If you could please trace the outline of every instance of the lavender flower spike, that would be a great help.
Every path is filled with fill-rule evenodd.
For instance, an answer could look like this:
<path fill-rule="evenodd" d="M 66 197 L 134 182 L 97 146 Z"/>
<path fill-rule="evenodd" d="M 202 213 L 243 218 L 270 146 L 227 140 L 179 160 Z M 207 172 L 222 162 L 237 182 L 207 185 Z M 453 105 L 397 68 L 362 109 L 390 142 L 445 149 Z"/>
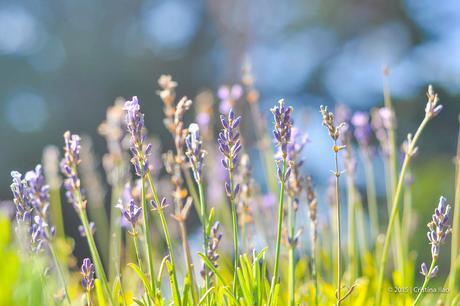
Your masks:
<path fill-rule="evenodd" d="M 202 142 L 200 134 L 199 127 L 196 123 L 191 123 L 188 129 L 189 133 L 185 140 L 186 145 L 187 149 L 186 154 L 189 159 L 190 164 L 194 175 L 195 180 L 199 185 L 201 182 L 201 178 L 203 162 L 206 155 L 206 151 L 202 149 Z"/>
<path fill-rule="evenodd" d="M 292 123 L 291 116 L 293 109 L 292 107 L 286 107 L 283 99 L 278 101 L 278 105 L 272 108 L 271 111 L 274 117 L 275 123 L 275 127 L 273 132 L 276 144 L 276 145 L 280 147 L 283 159 L 287 157 L 288 145 L 291 140 L 291 135 Z"/>
<path fill-rule="evenodd" d="M 354 127 L 354 135 L 357 141 L 362 147 L 367 148 L 369 145 L 371 141 L 372 135 L 372 129 L 370 123 L 370 119 L 368 114 L 364 112 L 359 111 L 354 113 L 351 119 L 351 123 Z"/>
<path fill-rule="evenodd" d="M 64 133 L 65 146 L 64 144 L 64 157 L 60 163 L 61 171 L 66 177 L 64 182 L 64 186 L 66 190 L 66 196 L 69 202 L 73 204 L 76 209 L 84 208 L 84 202 L 80 201 L 82 199 L 76 199 L 75 194 L 80 192 L 81 185 L 80 180 L 78 176 L 77 168 L 81 160 L 80 158 L 81 140 L 80 136 L 71 133 L 68 131 Z M 79 207 L 79 205 L 83 205 L 83 207 Z"/>
<path fill-rule="evenodd" d="M 145 133 L 144 118 L 144 114 L 140 112 L 140 107 L 138 99 L 135 95 L 130 101 L 126 101 L 123 109 L 126 111 L 125 119 L 127 127 L 127 129 L 131 136 L 131 144 L 130 149 L 133 156 L 131 161 L 135 168 L 136 173 L 140 178 L 147 173 L 149 169 L 148 161 L 148 157 L 152 151 L 152 145 L 148 143 L 144 149 Z"/>
<path fill-rule="evenodd" d="M 32 212 L 34 208 L 30 200 L 29 190 L 26 183 L 22 179 L 22 175 L 16 171 L 12 171 L 11 176 L 13 181 L 10 187 L 13 194 L 14 200 L 13 200 L 16 207 L 16 218 L 18 223 L 25 222 L 30 222 L 32 219 Z"/>
<path fill-rule="evenodd" d="M 293 110 L 292 106 L 286 107 L 283 99 L 278 101 L 278 105 L 272 108 L 271 111 L 274 117 L 275 123 L 274 131 L 273 132 L 276 145 L 280 150 L 281 158 L 277 160 L 277 174 L 280 181 L 285 182 L 290 177 L 291 169 L 290 165 L 288 165 L 284 172 L 284 178 L 283 173 L 282 165 L 286 160 L 288 156 L 288 146 L 291 142 L 292 138 L 292 122 L 291 115 Z"/>
<path fill-rule="evenodd" d="M 122 215 L 129 223 L 131 225 L 132 231 L 130 234 L 135 235 L 136 234 L 135 229 L 136 225 L 139 221 L 140 215 L 141 217 L 142 208 L 136 205 L 134 199 L 131 199 L 127 208 L 127 210 L 121 203 L 121 201 L 115 206 L 120 209 Z"/>
<path fill-rule="evenodd" d="M 89 258 L 84 258 L 81 268 L 82 279 L 82 283 L 81 281 L 82 286 L 85 291 L 90 292 L 94 287 L 94 279 L 95 269 L 93 264 Z"/>
<path fill-rule="evenodd" d="M 445 241 L 448 236 L 453 230 L 449 224 L 449 214 L 451 209 L 450 205 L 446 204 L 446 198 L 441 196 L 437 207 L 432 217 L 432 221 L 427 224 L 428 230 L 427 235 L 428 239 L 431 245 L 431 252 L 433 261 L 436 261 L 439 255 L 440 247 Z M 429 275 L 428 274 L 430 271 L 426 268 L 426 264 L 422 262 L 420 274 L 431 277 L 429 278 L 435 277 L 438 269 L 438 265 L 434 267 Z"/>
<path fill-rule="evenodd" d="M 241 120 L 241 116 L 235 117 L 234 109 L 230 109 L 227 119 L 222 114 L 220 117 L 223 129 L 219 134 L 218 139 L 219 149 L 225 157 L 222 160 L 222 164 L 226 170 L 230 173 L 237 167 L 239 159 L 238 160 L 238 155 L 240 152 L 242 147 L 240 137 L 240 133 L 238 129 Z M 230 185 L 227 181 L 225 185 L 227 195 L 235 197 L 239 190 L 239 183 L 235 186 L 234 190 L 231 190 Z"/>

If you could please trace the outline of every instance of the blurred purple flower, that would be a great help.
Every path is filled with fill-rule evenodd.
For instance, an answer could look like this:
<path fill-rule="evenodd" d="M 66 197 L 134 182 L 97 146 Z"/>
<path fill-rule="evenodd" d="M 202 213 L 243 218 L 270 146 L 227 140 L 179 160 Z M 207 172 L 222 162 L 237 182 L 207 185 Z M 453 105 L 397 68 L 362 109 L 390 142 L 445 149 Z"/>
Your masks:
<path fill-rule="evenodd" d="M 81 268 L 82 280 L 81 284 L 82 284 L 83 289 L 88 292 L 90 292 L 94 287 L 94 280 L 95 268 L 93 264 L 89 258 L 84 258 L 83 261 Z"/>
<path fill-rule="evenodd" d="M 218 91 L 217 95 L 221 101 L 219 108 L 219 111 L 224 114 L 228 114 L 230 110 L 234 107 L 235 107 L 235 102 L 239 100 L 243 94 L 243 89 L 240 84 L 236 84 L 230 87 L 228 86 L 221 86 Z"/>

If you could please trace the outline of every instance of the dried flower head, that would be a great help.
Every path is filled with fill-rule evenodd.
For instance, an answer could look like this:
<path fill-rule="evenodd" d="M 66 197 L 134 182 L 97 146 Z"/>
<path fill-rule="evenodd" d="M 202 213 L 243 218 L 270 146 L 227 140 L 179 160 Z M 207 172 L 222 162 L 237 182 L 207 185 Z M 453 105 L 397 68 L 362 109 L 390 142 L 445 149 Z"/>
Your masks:
<path fill-rule="evenodd" d="M 340 132 L 342 128 L 343 128 L 347 125 L 343 122 L 337 125 L 336 124 L 334 118 L 334 114 L 331 112 L 329 112 L 327 106 L 320 105 L 320 114 L 321 112 L 323 118 L 322 123 L 328 129 L 330 137 L 333 139 L 331 140 L 337 141 L 340 136 Z"/>
<path fill-rule="evenodd" d="M 81 267 L 82 281 L 81 283 L 83 288 L 86 292 L 90 292 L 94 287 L 94 280 L 95 268 L 93 264 L 89 258 L 85 258 L 84 257 L 83 262 Z"/>
<path fill-rule="evenodd" d="M 438 96 L 434 91 L 432 85 L 429 85 L 427 92 L 427 96 L 428 100 L 425 109 L 426 116 L 431 119 L 432 118 L 436 116 L 441 112 L 443 107 L 442 105 L 438 105 L 439 100 Z"/>
<path fill-rule="evenodd" d="M 202 177 L 201 178 L 203 163 L 204 159 L 206 155 L 206 151 L 202 149 L 202 142 L 199 127 L 197 123 L 191 123 L 188 129 L 189 133 L 186 139 L 186 145 L 187 149 L 186 154 L 189 160 L 194 176 L 196 182 L 200 185 Z"/>

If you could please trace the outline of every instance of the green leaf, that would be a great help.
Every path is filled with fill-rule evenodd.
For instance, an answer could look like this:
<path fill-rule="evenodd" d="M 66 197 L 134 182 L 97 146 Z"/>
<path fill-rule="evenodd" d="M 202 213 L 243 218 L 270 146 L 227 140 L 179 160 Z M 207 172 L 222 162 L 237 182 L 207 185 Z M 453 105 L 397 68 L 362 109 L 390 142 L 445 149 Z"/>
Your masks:
<path fill-rule="evenodd" d="M 161 287 L 162 281 L 161 281 L 164 268 L 166 261 L 169 257 L 169 255 L 166 255 L 163 259 L 160 265 L 160 270 L 159 268 L 157 279 L 158 287 Z"/>
<path fill-rule="evenodd" d="M 119 276 L 117 276 L 114 281 L 113 283 L 112 290 L 112 296 L 113 300 L 116 305 L 120 305 L 120 300 L 121 284 Z"/>
<path fill-rule="evenodd" d="M 219 272 L 209 260 L 203 253 L 198 253 L 198 254 L 204 262 L 209 269 L 214 273 L 222 284 L 225 284 L 225 281 L 222 276 Z M 230 299 L 231 299 L 233 303 L 232 305 L 240 305 L 240 304 L 236 299 L 232 292 L 231 291 L 227 286 L 223 286 L 223 291 L 224 289 L 226 293 L 229 298 Z"/>
<path fill-rule="evenodd" d="M 180 305 L 180 298 L 177 293 L 176 290 L 173 289 L 176 288 L 177 284 L 175 283 L 174 272 L 173 268 L 171 264 L 167 259 L 165 262 L 167 267 L 170 281 L 172 294 L 174 303 L 174 305 Z"/>
<path fill-rule="evenodd" d="M 151 287 L 147 278 L 145 275 L 138 266 L 134 263 L 127 263 L 128 267 L 129 267 L 134 270 L 134 271 L 138 276 L 142 282 L 144 286 L 146 292 L 149 297 L 153 300 L 153 293 Z"/>
<path fill-rule="evenodd" d="M 213 291 L 215 287 L 212 287 L 210 288 L 204 293 L 199 302 L 199 306 L 200 305 L 204 302 L 205 302 L 206 299 L 209 294 Z"/>
<path fill-rule="evenodd" d="M 99 279 L 95 279 L 95 283 L 94 281 L 96 291 L 96 295 L 98 303 L 99 306 L 106 306 L 106 305 L 103 292 L 101 281 Z"/>

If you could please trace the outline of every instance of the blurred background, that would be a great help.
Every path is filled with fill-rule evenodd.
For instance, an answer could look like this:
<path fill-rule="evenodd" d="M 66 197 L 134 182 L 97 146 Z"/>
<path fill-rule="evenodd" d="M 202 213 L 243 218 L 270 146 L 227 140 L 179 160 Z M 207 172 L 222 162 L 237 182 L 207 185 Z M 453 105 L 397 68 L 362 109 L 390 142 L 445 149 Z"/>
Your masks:
<path fill-rule="evenodd" d="M 319 189 L 326 186 L 332 157 L 324 157 L 330 145 L 318 111 L 319 104 L 333 105 L 340 102 L 355 110 L 365 110 L 383 104 L 383 67 L 390 66 L 389 83 L 398 116 L 398 142 L 402 142 L 408 132 L 413 132 L 423 117 L 427 84 L 432 83 L 446 109 L 430 125 L 420 142 L 420 153 L 414 162 L 414 201 L 424 224 L 441 193 L 453 202 L 454 172 L 453 158 L 457 139 L 460 87 L 460 5 L 457 1 L 403 0 L 340 1 L 336 0 L 273 1 L 192 1 L 186 0 L 152 1 L 67 0 L 47 2 L 35 0 L 14 1 L 0 0 L 0 199 L 10 199 L 10 170 L 25 172 L 40 162 L 43 147 L 48 144 L 63 145 L 62 134 L 67 130 L 92 136 L 98 157 L 106 152 L 104 139 L 97 134 L 97 126 L 104 120 L 106 109 L 118 96 L 129 97 L 136 95 L 140 98 L 149 131 L 164 141 L 164 147 L 171 147 L 170 137 L 162 123 L 162 102 L 156 94 L 158 76 L 170 73 L 178 83 L 178 96 L 186 95 L 193 98 L 205 87 L 215 93 L 220 85 L 240 83 L 242 64 L 248 59 L 251 63 L 261 97 L 261 108 L 268 124 L 272 123 L 269 109 L 280 97 L 296 108 L 295 120 L 298 126 L 309 133 L 311 142 L 305 150 L 306 170 L 314 176 Z M 379 183 L 379 192 L 384 193 L 383 181 Z M 74 214 L 70 206 L 65 213 Z"/>

